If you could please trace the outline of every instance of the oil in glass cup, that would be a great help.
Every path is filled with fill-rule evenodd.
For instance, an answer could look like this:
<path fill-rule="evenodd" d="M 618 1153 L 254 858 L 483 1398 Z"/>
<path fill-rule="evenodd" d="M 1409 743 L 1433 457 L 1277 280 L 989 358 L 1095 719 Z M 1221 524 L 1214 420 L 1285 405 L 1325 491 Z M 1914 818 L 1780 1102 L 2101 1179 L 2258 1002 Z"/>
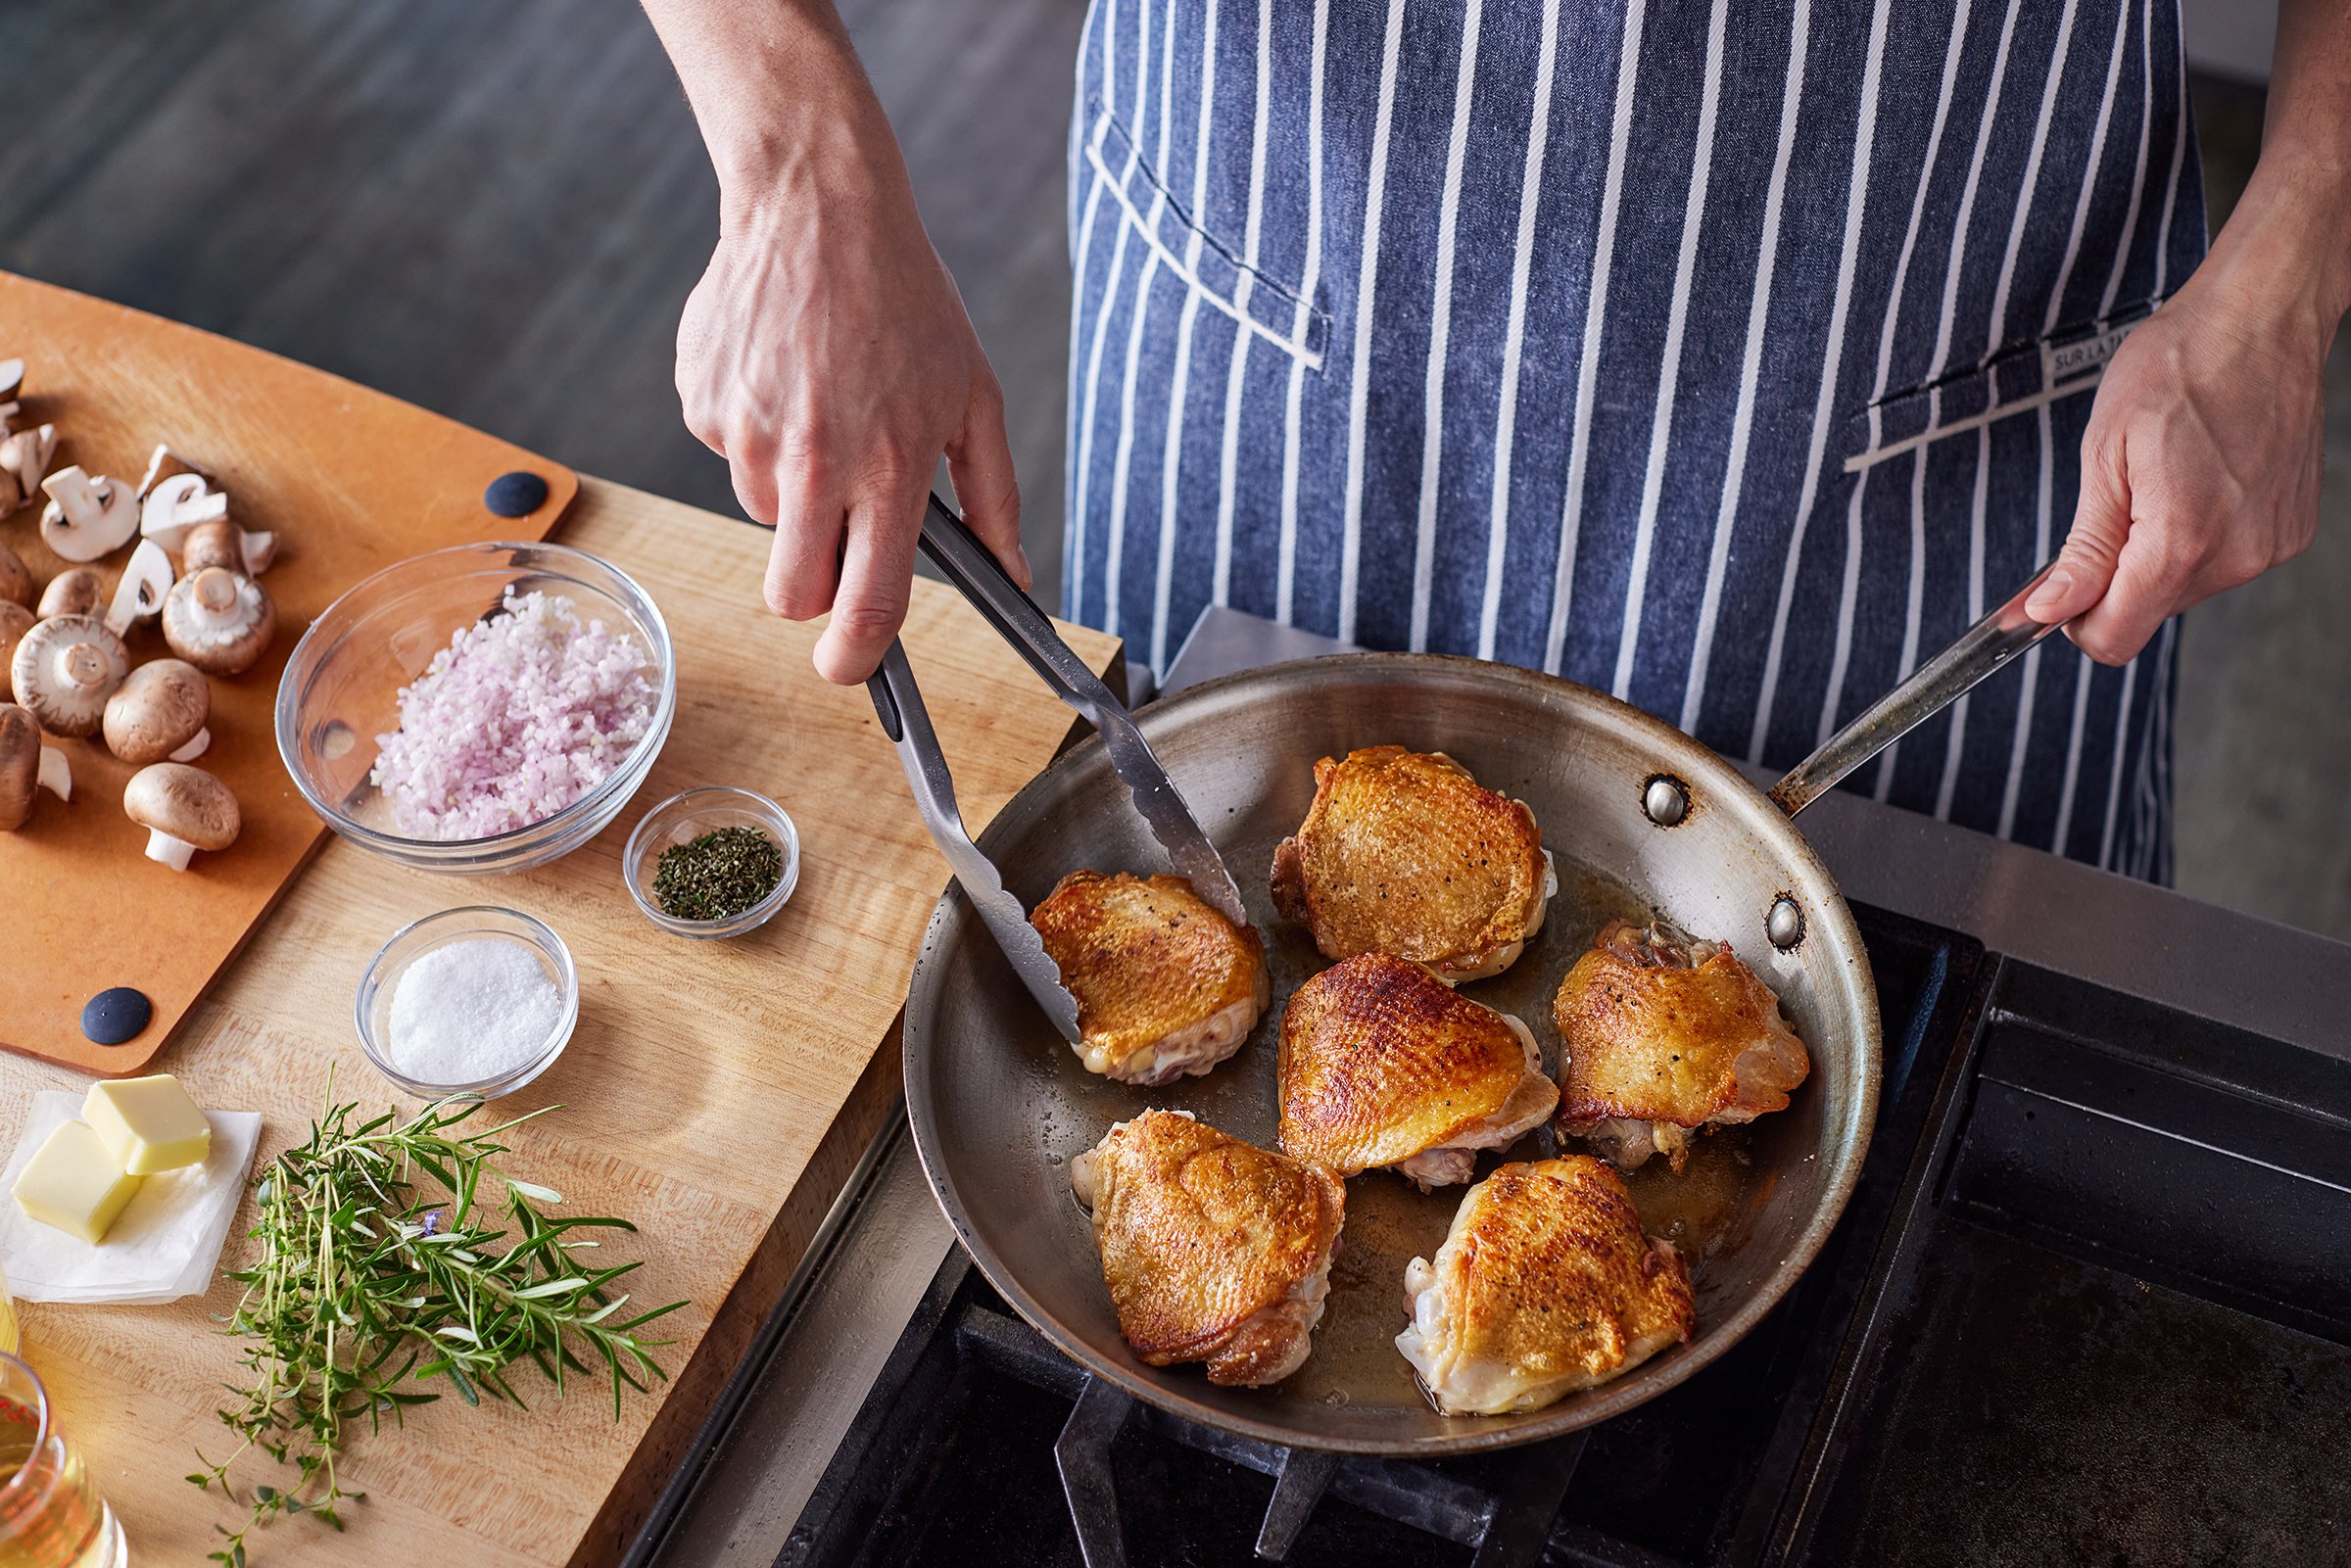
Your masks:
<path fill-rule="evenodd" d="M 0 1568 L 124 1568 L 128 1560 L 123 1532 L 110 1505 L 92 1490 L 80 1452 L 68 1445 L 44 1386 L 31 1368 L 14 1354 L 0 1354 Z"/>

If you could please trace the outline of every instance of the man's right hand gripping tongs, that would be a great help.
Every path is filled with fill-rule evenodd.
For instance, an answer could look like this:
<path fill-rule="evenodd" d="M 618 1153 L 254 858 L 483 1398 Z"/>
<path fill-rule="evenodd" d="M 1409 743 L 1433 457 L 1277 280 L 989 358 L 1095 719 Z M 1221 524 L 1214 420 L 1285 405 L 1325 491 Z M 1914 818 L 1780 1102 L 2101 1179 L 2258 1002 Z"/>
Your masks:
<path fill-rule="evenodd" d="M 1139 812 L 1173 863 L 1199 895 L 1239 927 L 1249 924 L 1232 876 L 1168 777 L 1125 706 L 1055 632 L 1049 619 L 1013 582 L 979 539 L 934 495 L 922 527 L 918 547 L 1064 701 L 1100 733 L 1112 767 L 1129 788 Z M 883 728 L 895 742 L 921 815 L 962 887 L 1030 992 L 1069 1042 L 1079 1042 L 1078 1006 L 1017 898 L 1007 890 L 996 868 L 976 845 L 960 817 L 948 768 L 900 642 L 893 641 L 868 686 Z"/>

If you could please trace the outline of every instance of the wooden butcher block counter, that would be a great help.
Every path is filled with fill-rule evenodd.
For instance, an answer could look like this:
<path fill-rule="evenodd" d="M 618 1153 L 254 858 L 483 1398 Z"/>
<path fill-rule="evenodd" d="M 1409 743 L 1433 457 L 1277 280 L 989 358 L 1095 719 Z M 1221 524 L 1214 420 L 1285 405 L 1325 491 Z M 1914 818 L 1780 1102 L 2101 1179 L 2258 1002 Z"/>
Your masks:
<path fill-rule="evenodd" d="M 264 1160 L 304 1135 L 328 1087 L 372 1111 L 406 1105 L 367 1065 L 353 1034 L 352 999 L 363 966 L 396 927 L 441 908 L 491 901 L 540 916 L 571 945 L 581 977 L 579 1028 L 556 1066 L 495 1112 L 563 1107 L 513 1135 L 512 1169 L 565 1194 L 564 1212 L 620 1214 L 641 1227 L 606 1248 L 647 1261 L 631 1284 L 642 1307 L 684 1297 L 660 1358 L 670 1379 L 612 1417 L 608 1384 L 586 1378 L 560 1400 L 528 1369 L 516 1380 L 529 1410 L 443 1400 L 378 1436 L 354 1429 L 342 1474 L 367 1500 L 350 1505 L 343 1537 L 304 1517 L 276 1521 L 250 1538 L 254 1563 L 602 1564 L 616 1560 L 748 1343 L 898 1087 L 894 1027 L 923 927 L 946 878 L 863 689 L 827 687 L 808 668 L 816 629 L 777 621 L 756 602 L 768 536 L 744 524 L 586 479 L 553 538 L 613 561 L 658 601 L 676 640 L 676 725 L 648 783 L 600 837 L 554 865 L 504 878 L 455 879 L 401 869 L 336 838 L 313 859 L 153 1061 L 211 1107 L 262 1111 Z M 180 1479 L 230 1445 L 214 1413 L 239 1376 L 236 1343 L 217 1330 L 238 1290 L 217 1278 L 208 1295 L 158 1307 L 24 1306 L 24 1354 L 48 1382 L 98 1487 L 120 1512 L 138 1563 L 197 1563 L 243 1511 Z M 729 942 L 687 941 L 654 931 L 627 897 L 618 861 L 630 828 L 671 792 L 708 783 L 746 785 L 782 801 L 801 832 L 803 867 L 792 902 L 765 928 Z M 952 593 L 918 581 L 906 640 L 975 829 L 1056 753 L 1071 716 Z M 83 1088 L 87 1077 L 28 1057 L 0 1054 L 0 1152 L 13 1141 L 33 1090 Z M 1081 656 L 1107 669 L 1116 641 L 1067 629 Z M 245 1486 L 290 1480 L 249 1454 L 236 1474 Z M 246 1201 L 223 1266 L 245 1256 Z"/>

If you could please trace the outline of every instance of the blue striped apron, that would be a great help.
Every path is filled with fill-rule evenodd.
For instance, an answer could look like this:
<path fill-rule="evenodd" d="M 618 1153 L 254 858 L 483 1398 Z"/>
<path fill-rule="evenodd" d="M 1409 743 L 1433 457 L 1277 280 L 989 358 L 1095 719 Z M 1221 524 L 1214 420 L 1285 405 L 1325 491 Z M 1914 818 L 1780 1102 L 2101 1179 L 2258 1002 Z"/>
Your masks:
<path fill-rule="evenodd" d="M 1119 634 L 1162 670 L 1202 607 L 1217 602 L 1375 647 L 1435 649 L 1536 666 L 1615 692 L 1732 755 L 1785 767 L 1907 673 L 2054 552 L 2072 516 L 2089 388 L 2122 335 L 2186 277 L 2206 240 L 2176 7 L 2147 0 L 1824 0 L 1758 6 L 1457 0 L 1096 0 L 1081 47 L 1070 153 L 1074 269 L 1065 613 Z M 2132 666 L 2102 669 L 2054 639 L 1855 778 L 1878 798 L 2139 877 L 2168 879 L 2174 621 Z"/>

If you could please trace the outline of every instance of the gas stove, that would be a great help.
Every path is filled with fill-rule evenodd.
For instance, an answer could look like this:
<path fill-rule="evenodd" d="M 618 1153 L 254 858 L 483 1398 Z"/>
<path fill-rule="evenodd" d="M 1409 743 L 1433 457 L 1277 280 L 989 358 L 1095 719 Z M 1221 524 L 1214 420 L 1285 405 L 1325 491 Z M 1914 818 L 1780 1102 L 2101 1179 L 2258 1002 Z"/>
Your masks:
<path fill-rule="evenodd" d="M 1865 1171 L 1833 1240 L 1795 1291 L 1730 1354 L 1655 1402 L 1568 1438 L 1467 1460 L 1416 1463 L 1288 1450 L 1193 1426 L 1092 1380 L 1019 1320 L 952 1243 L 899 1122 L 882 1136 L 629 1558 L 632 1564 L 1331 1564 L 1773 1565 L 2092 1561 L 2135 1564 L 2350 1560 L 2351 1476 L 2339 1462 L 2351 1394 L 2351 1055 L 2335 1025 L 2351 1005 L 2351 950 L 1877 806 L 1832 796 L 1803 825 L 1853 897 L 1887 1021 L 1885 1091 Z M 1211 612 L 1169 684 L 1318 649 L 1286 630 Z"/>

